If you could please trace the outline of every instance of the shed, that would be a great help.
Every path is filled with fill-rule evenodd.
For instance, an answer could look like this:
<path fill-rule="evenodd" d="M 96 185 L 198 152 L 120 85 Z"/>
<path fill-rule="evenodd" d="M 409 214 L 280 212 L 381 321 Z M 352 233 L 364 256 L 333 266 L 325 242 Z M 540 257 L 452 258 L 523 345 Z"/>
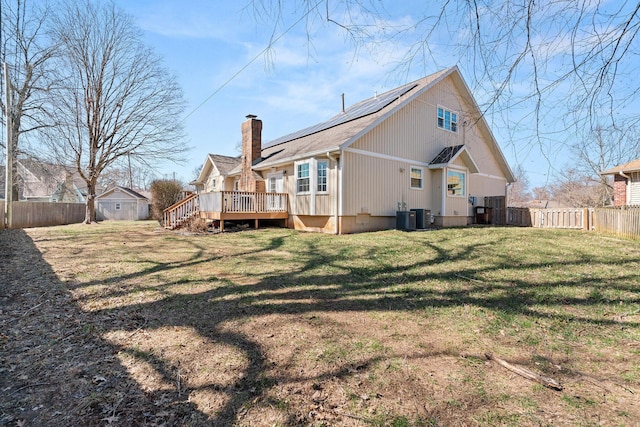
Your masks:
<path fill-rule="evenodd" d="M 95 197 L 96 199 L 96 220 L 143 220 L 149 218 L 149 199 L 136 191 L 124 187 L 116 186 Z"/>

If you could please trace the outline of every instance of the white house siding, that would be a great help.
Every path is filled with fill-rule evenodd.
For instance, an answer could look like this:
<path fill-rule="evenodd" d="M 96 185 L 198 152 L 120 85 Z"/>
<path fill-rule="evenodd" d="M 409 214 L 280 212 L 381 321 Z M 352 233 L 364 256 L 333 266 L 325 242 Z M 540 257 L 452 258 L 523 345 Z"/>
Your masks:
<path fill-rule="evenodd" d="M 476 109 L 460 95 L 451 78 L 447 78 L 394 114 L 353 144 L 344 156 L 344 215 L 355 215 L 362 212 L 368 212 L 372 215 L 395 215 L 398 202 L 406 202 L 406 208 L 429 208 L 434 215 L 452 217 L 449 222 L 453 225 L 464 225 L 473 214 L 473 207 L 469 202 L 468 195 L 474 195 L 480 200 L 485 196 L 504 195 L 506 179 L 486 141 L 491 138 L 488 130 L 468 114 Z M 460 157 L 453 163 L 467 173 L 466 195 L 462 197 L 446 196 L 443 213 L 442 169 L 428 169 L 428 164 L 445 146 L 464 144 L 483 175 L 471 174 Z M 437 105 L 458 112 L 458 133 L 450 132 L 437 127 Z M 410 166 L 423 167 L 423 190 L 410 189 Z"/>
<path fill-rule="evenodd" d="M 399 204 L 406 203 L 406 209 L 419 208 L 432 209 L 429 189 L 431 185 L 431 175 L 427 167 L 423 165 L 423 189 L 419 190 L 410 188 L 410 166 L 420 166 L 410 162 L 404 162 L 355 153 L 347 151 L 343 157 L 343 178 L 344 182 L 343 215 L 350 216 L 368 212 L 373 216 L 395 216 Z"/>
<path fill-rule="evenodd" d="M 627 198 L 628 202 L 626 203 L 629 205 L 640 205 L 640 172 L 633 172 L 629 181 L 628 189 L 629 193 Z"/>
<path fill-rule="evenodd" d="M 336 210 L 336 199 L 335 194 L 337 183 L 337 166 L 335 161 L 330 160 L 326 157 L 317 157 L 316 160 L 328 161 L 328 192 L 311 194 L 296 194 L 296 187 L 295 167 L 292 165 L 286 168 L 278 168 L 274 172 L 286 172 L 284 179 L 284 191 L 289 194 L 291 208 L 291 213 L 297 215 L 307 215 L 330 216 L 335 215 Z M 311 174 L 311 186 L 317 185 L 316 176 L 316 172 L 312 167 Z M 267 175 L 266 171 L 263 175 Z"/>

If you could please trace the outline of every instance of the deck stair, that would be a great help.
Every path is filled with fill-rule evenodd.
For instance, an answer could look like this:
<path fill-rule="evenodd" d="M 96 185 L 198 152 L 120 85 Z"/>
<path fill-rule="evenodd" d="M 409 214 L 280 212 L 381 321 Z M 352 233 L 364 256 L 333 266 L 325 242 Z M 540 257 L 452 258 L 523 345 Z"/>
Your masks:
<path fill-rule="evenodd" d="M 199 205 L 199 196 L 196 192 L 188 195 L 186 197 L 165 209 L 163 212 L 163 220 L 164 228 L 172 230 L 179 228 L 189 223 L 193 218 L 198 217 L 200 212 Z"/>

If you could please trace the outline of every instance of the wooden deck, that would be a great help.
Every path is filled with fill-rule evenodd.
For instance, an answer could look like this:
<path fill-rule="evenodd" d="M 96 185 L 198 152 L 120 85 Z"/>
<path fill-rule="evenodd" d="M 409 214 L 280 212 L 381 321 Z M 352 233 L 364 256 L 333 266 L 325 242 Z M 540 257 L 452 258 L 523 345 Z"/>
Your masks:
<path fill-rule="evenodd" d="M 179 227 L 191 218 L 196 217 L 220 221 L 220 230 L 224 232 L 224 221 L 251 220 L 255 221 L 255 227 L 258 228 L 259 220 L 270 220 L 279 219 L 288 220 L 288 195 L 284 193 L 267 193 L 228 191 L 195 194 L 191 195 L 170 207 L 164 211 L 164 222 L 165 228 L 174 229 Z"/>

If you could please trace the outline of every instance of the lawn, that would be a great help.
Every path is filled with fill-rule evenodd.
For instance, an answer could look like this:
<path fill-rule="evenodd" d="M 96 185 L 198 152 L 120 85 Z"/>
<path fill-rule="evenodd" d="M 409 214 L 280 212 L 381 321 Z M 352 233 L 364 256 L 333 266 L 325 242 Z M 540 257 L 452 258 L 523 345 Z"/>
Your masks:
<path fill-rule="evenodd" d="M 435 230 L 409 233 L 394 231 L 338 236 L 302 233 L 284 229 L 265 229 L 213 235 L 186 235 L 158 229 L 157 223 L 106 222 L 96 225 L 76 225 L 0 233 L 29 247 L 12 265 L 26 270 L 38 264 L 39 280 L 11 281 L 3 305 L 3 334 L 0 356 L 6 379 L 0 381 L 5 397 L 1 409 L 6 424 L 29 421 L 35 425 L 227 425 L 250 426 L 336 425 L 409 426 L 526 425 L 640 425 L 640 243 L 581 231 L 491 227 Z M 486 353 L 559 382 L 563 390 L 552 389 L 519 375 L 484 357 Z M 32 330 L 34 346 L 20 346 L 17 334 Z M 19 300 L 16 286 L 27 289 L 25 300 Z"/>

